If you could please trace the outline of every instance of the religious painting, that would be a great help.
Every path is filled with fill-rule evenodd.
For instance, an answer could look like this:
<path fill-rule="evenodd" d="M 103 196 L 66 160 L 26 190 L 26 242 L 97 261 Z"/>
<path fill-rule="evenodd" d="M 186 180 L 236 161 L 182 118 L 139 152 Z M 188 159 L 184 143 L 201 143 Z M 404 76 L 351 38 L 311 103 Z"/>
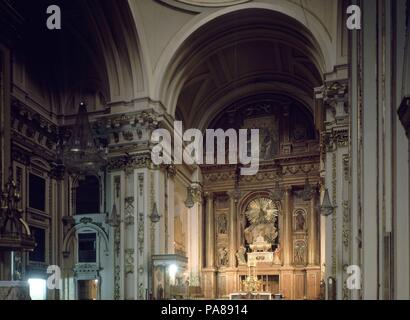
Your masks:
<path fill-rule="evenodd" d="M 279 126 L 279 121 L 275 115 L 270 115 L 272 116 L 257 118 L 245 119 L 243 129 L 259 129 L 259 140 L 260 160 L 263 161 L 272 160 L 279 152 L 280 147 Z"/>

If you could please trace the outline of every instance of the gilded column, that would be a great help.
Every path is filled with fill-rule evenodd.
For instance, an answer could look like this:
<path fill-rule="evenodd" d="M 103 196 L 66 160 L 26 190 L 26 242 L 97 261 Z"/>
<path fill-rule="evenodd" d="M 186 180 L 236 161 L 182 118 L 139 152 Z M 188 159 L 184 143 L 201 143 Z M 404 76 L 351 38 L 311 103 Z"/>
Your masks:
<path fill-rule="evenodd" d="M 317 223 L 316 210 L 317 202 L 316 195 L 312 197 L 311 203 L 311 207 L 308 231 L 309 233 L 309 238 L 308 249 L 309 247 L 308 263 L 311 267 L 312 266 L 317 264 L 316 258 L 317 254 L 316 255 L 317 241 Z"/>
<path fill-rule="evenodd" d="M 236 263 L 237 241 L 237 211 L 238 195 L 233 191 L 228 192 L 228 193 L 230 201 L 230 211 L 229 234 L 229 241 L 230 245 L 229 264 L 230 267 L 234 268 L 236 267 Z"/>

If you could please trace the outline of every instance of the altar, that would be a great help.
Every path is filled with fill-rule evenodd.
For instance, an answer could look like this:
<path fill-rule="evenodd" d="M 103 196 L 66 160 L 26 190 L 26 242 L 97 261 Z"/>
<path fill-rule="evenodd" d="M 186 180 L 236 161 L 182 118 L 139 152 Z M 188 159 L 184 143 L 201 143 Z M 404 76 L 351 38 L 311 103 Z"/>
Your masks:
<path fill-rule="evenodd" d="M 271 293 L 263 292 L 254 292 L 250 293 L 233 293 L 229 295 L 230 300 L 272 300 L 273 295 Z"/>

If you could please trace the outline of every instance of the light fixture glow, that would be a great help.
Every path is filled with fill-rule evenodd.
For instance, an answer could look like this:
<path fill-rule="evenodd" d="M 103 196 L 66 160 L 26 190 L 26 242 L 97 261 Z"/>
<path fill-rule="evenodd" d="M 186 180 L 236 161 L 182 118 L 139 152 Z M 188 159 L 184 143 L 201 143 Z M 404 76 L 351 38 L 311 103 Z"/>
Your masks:
<path fill-rule="evenodd" d="M 46 300 L 46 280 L 42 279 L 35 279 L 33 278 L 28 280 L 30 293 L 30 296 L 32 300 Z"/>
<path fill-rule="evenodd" d="M 178 270 L 178 269 L 177 265 L 173 264 L 169 266 L 169 274 L 171 278 L 175 278 L 176 274 Z"/>

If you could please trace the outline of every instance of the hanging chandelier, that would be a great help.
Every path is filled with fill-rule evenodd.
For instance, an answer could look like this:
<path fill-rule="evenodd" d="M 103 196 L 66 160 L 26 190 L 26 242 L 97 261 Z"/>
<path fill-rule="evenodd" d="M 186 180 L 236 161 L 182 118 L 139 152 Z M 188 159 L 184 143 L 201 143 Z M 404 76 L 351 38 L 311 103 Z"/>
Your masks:
<path fill-rule="evenodd" d="M 85 103 L 80 103 L 79 109 L 74 127 L 68 141 L 63 147 L 63 163 L 69 173 L 81 175 L 96 174 L 101 168 L 105 166 L 106 162 L 105 152 L 93 134 L 89 120 L 87 111 L 87 107 Z"/>
<path fill-rule="evenodd" d="M 23 210 L 19 209 L 19 205 L 21 198 L 16 185 L 13 179 L 13 173 L 10 167 L 9 181 L 6 184 L 5 188 L 1 193 L 0 225 L 0 251 L 33 251 L 36 245 L 35 240 L 30 231 L 29 227 L 22 217 Z"/>

